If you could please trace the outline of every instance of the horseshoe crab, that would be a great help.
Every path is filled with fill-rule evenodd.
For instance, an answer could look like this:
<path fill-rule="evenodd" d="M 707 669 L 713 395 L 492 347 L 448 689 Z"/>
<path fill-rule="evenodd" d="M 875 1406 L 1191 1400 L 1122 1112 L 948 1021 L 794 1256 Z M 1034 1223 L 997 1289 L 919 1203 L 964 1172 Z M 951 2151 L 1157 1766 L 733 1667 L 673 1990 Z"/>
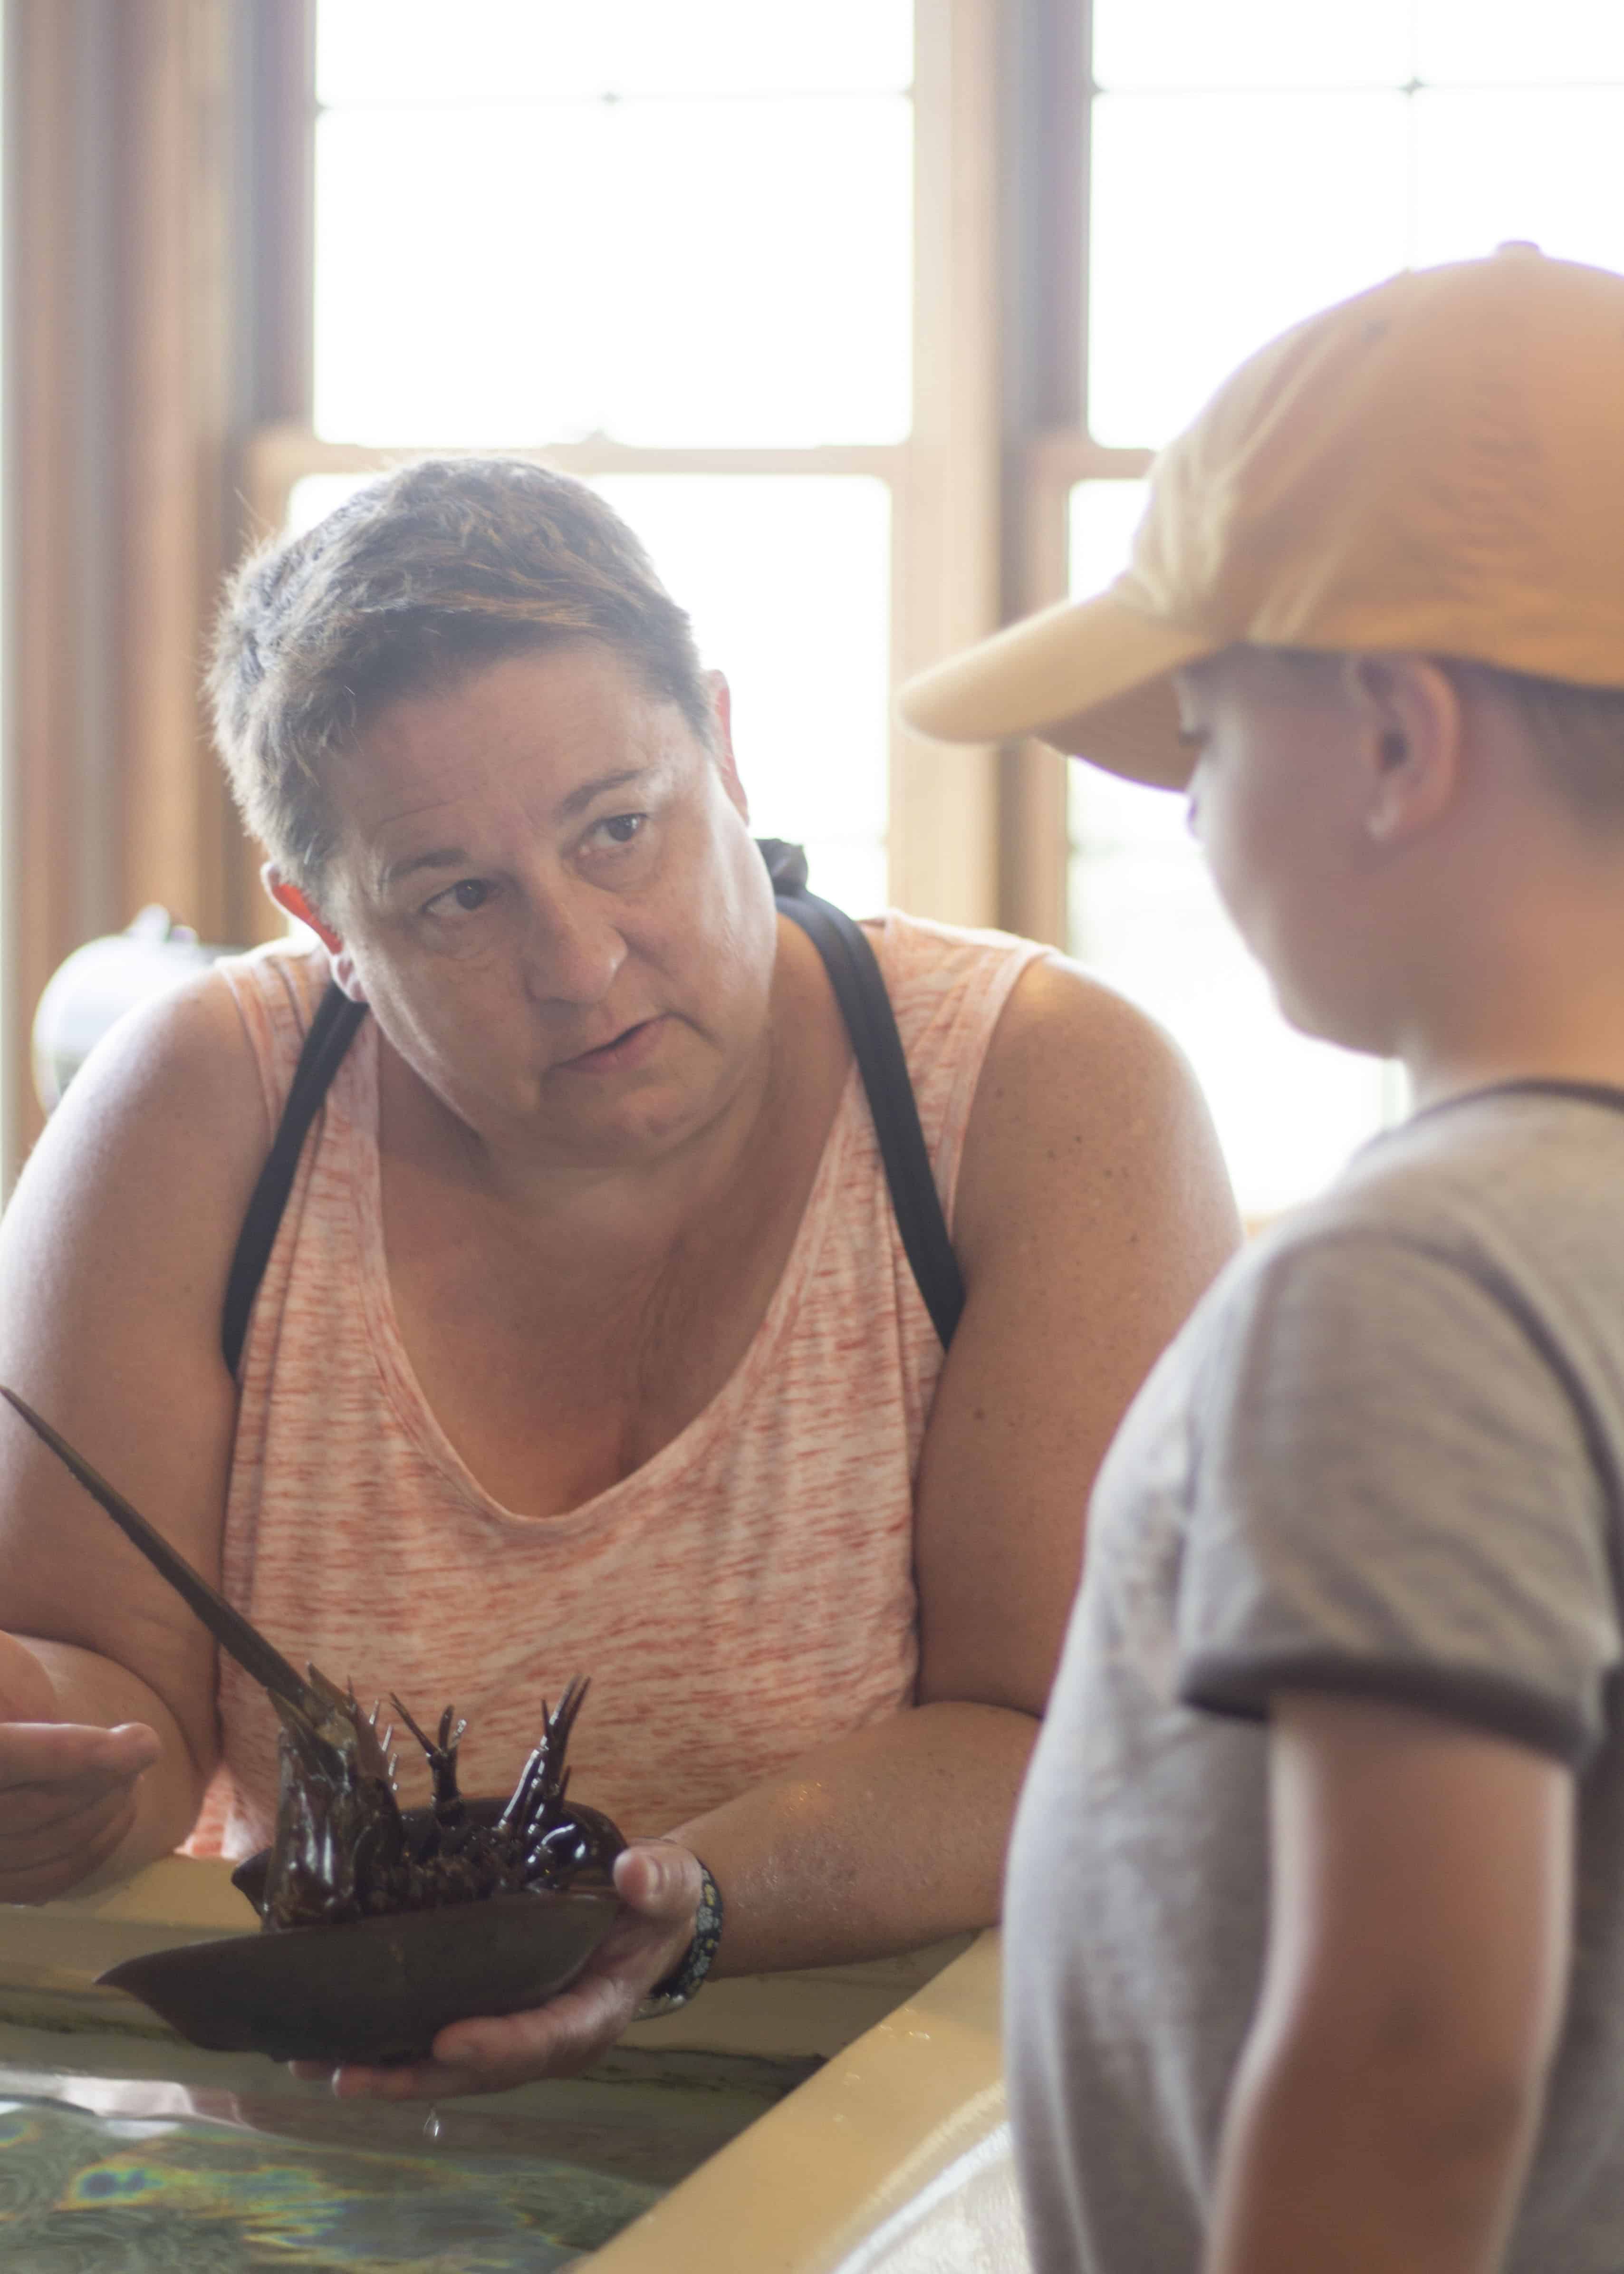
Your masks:
<path fill-rule="evenodd" d="M 98 1978 L 139 1997 L 192 2042 L 217 2050 L 257 2050 L 277 2059 L 384 2060 L 420 2057 L 449 2021 L 536 2006 L 574 1980 L 620 1909 L 610 1872 L 624 1841 L 606 1816 L 567 1800 L 566 1747 L 589 1685 L 572 1679 L 554 1711 L 543 1703 L 541 1736 L 508 1798 L 466 1798 L 458 1788 L 456 1758 L 465 1727 L 447 1706 L 432 1739 L 397 1698 L 391 1703 L 429 1763 L 433 1796 L 427 1806 L 402 1811 L 396 1798 L 392 1731 L 311 1664 L 304 1677 L 20 1397 L 0 1383 L 1 1394 L 267 1694 L 279 1717 L 279 1798 L 273 1844 L 241 1864 L 232 1877 L 260 1912 L 260 1932 L 177 1947 L 120 1963 Z"/>

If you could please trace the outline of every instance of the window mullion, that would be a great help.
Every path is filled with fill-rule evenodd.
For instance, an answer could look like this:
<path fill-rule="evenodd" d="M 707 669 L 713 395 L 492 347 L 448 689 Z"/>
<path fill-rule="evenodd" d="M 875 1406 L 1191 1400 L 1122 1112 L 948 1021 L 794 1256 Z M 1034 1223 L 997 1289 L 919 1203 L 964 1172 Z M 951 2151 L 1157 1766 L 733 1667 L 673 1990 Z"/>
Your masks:
<path fill-rule="evenodd" d="M 999 608 L 999 466 L 998 343 L 985 312 L 996 303 L 997 279 L 998 8 L 987 0 L 918 0 L 915 10 L 915 246 L 914 428 L 893 521 L 893 679 L 898 681 L 996 627 Z M 989 749 L 944 749 L 892 724 L 890 809 L 891 894 L 898 906 L 943 920 L 984 925 L 996 918 L 996 757 Z"/>
<path fill-rule="evenodd" d="M 1003 617 L 1011 621 L 1064 597 L 1066 589 L 1065 501 L 1071 476 L 1062 463 L 1086 448 L 1081 431 L 1086 360 L 1086 264 L 1088 181 L 1090 6 L 1087 0 L 1005 0 L 1002 260 L 1004 534 L 1001 568 Z M 1000 920 L 1011 929 L 1064 946 L 1067 937 L 1067 768 L 1043 747 L 1026 741 L 1004 750 L 1000 768 Z"/>

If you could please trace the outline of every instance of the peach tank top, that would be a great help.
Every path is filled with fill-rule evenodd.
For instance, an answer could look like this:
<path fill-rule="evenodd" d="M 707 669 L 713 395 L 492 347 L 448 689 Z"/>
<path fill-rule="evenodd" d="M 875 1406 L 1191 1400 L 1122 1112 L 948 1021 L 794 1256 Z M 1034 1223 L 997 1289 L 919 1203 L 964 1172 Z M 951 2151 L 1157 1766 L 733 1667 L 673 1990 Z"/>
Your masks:
<path fill-rule="evenodd" d="M 413 1375 L 395 1321 L 381 1230 L 377 1131 L 377 1037 L 371 1020 L 359 1029 L 313 1126 L 249 1323 L 223 1542 L 224 1592 L 291 1660 L 351 1681 L 364 1705 L 396 1690 L 425 1728 L 449 1701 L 468 1719 L 463 1788 L 484 1793 L 509 1788 L 539 1729 L 542 1706 L 579 1670 L 593 1685 L 572 1744 L 573 1788 L 635 1834 L 657 1834 L 780 1770 L 817 1743 L 891 1715 L 912 1701 L 918 1655 L 911 1551 L 913 1480 L 943 1354 L 899 1243 L 861 1080 L 851 1070 L 785 1272 L 750 1349 L 713 1401 L 649 1463 L 583 1507 L 545 1519 L 507 1510 L 485 1491 L 442 1433 Z M 894 1006 L 949 1225 L 965 1131 L 987 1043 L 1017 977 L 1041 949 L 1000 934 L 962 932 L 891 914 L 871 932 Z M 270 1837 L 276 1786 L 274 1717 L 263 1694 L 222 1654 L 219 1700 L 224 1763 L 191 1845 L 241 1856 Z M 325 956 L 281 944 L 220 964 L 255 1050 L 273 1122 L 280 1117 L 302 1038 L 328 978 Z M 402 1799 L 427 1798 L 421 1758 L 409 1738 L 401 1756 Z"/>

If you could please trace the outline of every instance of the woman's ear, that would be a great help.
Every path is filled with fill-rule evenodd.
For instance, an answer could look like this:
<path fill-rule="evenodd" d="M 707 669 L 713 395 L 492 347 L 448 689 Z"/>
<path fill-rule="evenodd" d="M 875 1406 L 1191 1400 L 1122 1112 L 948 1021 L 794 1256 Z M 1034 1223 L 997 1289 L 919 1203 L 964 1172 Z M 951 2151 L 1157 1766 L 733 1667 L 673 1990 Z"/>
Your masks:
<path fill-rule="evenodd" d="M 1447 673 L 1422 656 L 1350 656 L 1343 668 L 1343 686 L 1354 709 L 1363 772 L 1363 825 L 1366 837 L 1378 845 L 1396 846 L 1432 826 L 1456 802 L 1462 783 L 1462 716 L 1458 695 Z"/>
<path fill-rule="evenodd" d="M 712 751 L 713 760 L 729 800 L 748 826 L 749 819 L 748 801 L 737 770 L 731 732 L 731 689 L 723 673 L 713 670 L 707 676 L 714 719 Z"/>
<path fill-rule="evenodd" d="M 267 861 L 260 870 L 261 882 L 269 897 L 284 912 L 314 932 L 328 953 L 334 978 L 350 999 L 361 1004 L 366 1000 L 351 957 L 342 937 L 312 902 L 304 890 L 287 877 L 275 861 Z"/>

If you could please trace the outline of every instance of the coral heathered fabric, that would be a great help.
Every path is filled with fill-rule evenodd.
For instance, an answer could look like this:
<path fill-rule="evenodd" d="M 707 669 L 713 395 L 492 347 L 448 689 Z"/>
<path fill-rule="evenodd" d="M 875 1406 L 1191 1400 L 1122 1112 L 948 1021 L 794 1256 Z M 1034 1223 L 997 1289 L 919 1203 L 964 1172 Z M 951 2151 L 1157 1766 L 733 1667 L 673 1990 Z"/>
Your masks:
<path fill-rule="evenodd" d="M 467 1718 L 463 1788 L 479 1793 L 509 1787 L 538 1732 L 542 1703 L 581 1671 L 593 1685 L 572 1746 L 573 1788 L 635 1834 L 657 1834 L 771 1774 L 822 1739 L 883 1720 L 912 1701 L 918 1655 L 911 1552 L 912 1485 L 942 1354 L 897 1234 L 871 1120 L 854 1067 L 849 1076 L 787 1265 L 751 1347 L 714 1400 L 651 1461 L 583 1507 L 543 1519 L 507 1510 L 485 1491 L 443 1434 L 416 1382 L 395 1321 L 382 1239 L 377 1146 L 377 1035 L 369 1020 L 350 1045 L 303 1158 L 248 1329 L 224 1538 L 224 1591 L 292 1660 L 351 1681 L 364 1704 L 396 1690 L 424 1726 L 451 1700 Z M 890 914 L 873 929 L 950 1221 L 966 1126 L 989 1040 L 1015 980 L 1041 949 L 1000 934 L 961 932 Z M 224 1763 L 191 1845 L 237 1856 L 269 1839 L 275 1794 L 275 1721 L 264 1695 L 223 1657 L 219 1690 Z M 220 965 L 259 1059 L 269 1112 L 280 1116 L 302 1038 L 327 978 L 325 956 L 282 944 Z M 426 1778 L 414 1746 L 401 1766 L 403 1799 L 426 1798 Z"/>

